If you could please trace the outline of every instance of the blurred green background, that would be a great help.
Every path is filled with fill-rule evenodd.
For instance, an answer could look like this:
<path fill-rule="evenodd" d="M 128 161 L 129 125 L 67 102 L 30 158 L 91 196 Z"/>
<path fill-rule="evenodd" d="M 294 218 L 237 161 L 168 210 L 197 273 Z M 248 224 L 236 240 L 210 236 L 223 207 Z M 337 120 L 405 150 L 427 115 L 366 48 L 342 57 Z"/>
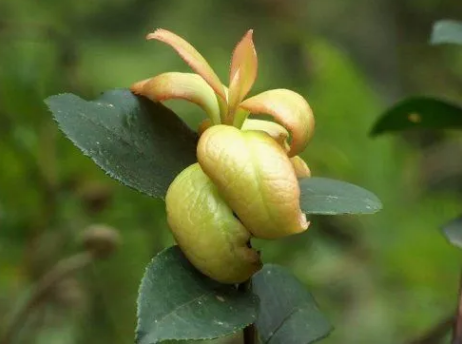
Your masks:
<path fill-rule="evenodd" d="M 462 170 L 462 135 L 455 133 L 417 132 L 371 139 L 368 132 L 380 113 L 400 98 L 414 94 L 434 95 L 458 102 L 462 94 L 462 49 L 455 47 L 432 47 L 427 44 L 432 22 L 444 18 L 462 19 L 462 2 L 457 0 L 349 1 L 321 0 L 190 1 L 120 0 L 81 1 L 77 0 L 0 0 L 0 333 L 28 294 L 35 281 L 61 259 L 80 251 L 79 236 L 90 224 L 103 223 L 118 229 L 123 242 L 118 252 L 105 261 L 98 262 L 60 283 L 41 305 L 36 307 L 16 339 L 16 343 L 132 343 L 136 321 L 136 294 L 144 268 L 154 254 L 174 242 L 166 225 L 163 201 L 148 198 L 111 180 L 61 134 L 42 101 L 51 94 L 72 92 L 89 99 L 110 88 L 128 87 L 131 83 L 167 71 L 188 71 L 188 67 L 165 44 L 144 41 L 145 34 L 160 26 L 187 38 L 207 59 L 226 83 L 231 49 L 248 28 L 253 28 L 259 60 L 259 74 L 252 94 L 271 88 L 290 88 L 306 96 L 316 115 L 316 135 L 303 156 L 315 175 L 345 180 L 362 186 L 376 193 L 384 203 L 384 211 L 372 216 L 314 217 L 308 233 L 273 242 L 257 241 L 265 262 L 276 262 L 287 267 L 306 284 L 336 329 L 323 343 L 410 343 L 450 315 L 455 310 L 462 254 L 446 242 L 438 228 L 461 212 Z M 176 102 L 169 105 L 195 129 L 203 116 L 197 107 Z"/>

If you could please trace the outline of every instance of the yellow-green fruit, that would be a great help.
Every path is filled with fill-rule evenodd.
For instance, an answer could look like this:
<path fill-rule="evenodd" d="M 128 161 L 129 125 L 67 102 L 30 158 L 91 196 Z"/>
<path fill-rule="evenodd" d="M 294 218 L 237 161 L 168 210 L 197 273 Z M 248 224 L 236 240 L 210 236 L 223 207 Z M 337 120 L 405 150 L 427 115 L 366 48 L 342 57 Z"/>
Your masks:
<path fill-rule="evenodd" d="M 241 283 L 247 280 L 262 267 L 258 252 L 248 247 L 250 234 L 235 216 L 232 211 L 219 194 L 216 187 L 209 178 L 205 175 L 200 166 L 196 163 L 183 170 L 175 179 L 168 189 L 166 200 L 168 223 L 178 244 L 190 262 L 203 273 L 213 279 L 223 283 Z"/>
<path fill-rule="evenodd" d="M 270 239 L 281 237 L 301 232 L 307 229 L 308 223 L 300 208 L 300 188 L 291 162 L 287 154 L 275 140 L 266 133 L 261 131 L 242 131 L 230 126 L 222 125 L 215 125 L 206 130 L 200 137 L 197 150 L 198 160 L 203 170 L 216 186 L 222 196 L 244 225 L 255 237 Z"/>

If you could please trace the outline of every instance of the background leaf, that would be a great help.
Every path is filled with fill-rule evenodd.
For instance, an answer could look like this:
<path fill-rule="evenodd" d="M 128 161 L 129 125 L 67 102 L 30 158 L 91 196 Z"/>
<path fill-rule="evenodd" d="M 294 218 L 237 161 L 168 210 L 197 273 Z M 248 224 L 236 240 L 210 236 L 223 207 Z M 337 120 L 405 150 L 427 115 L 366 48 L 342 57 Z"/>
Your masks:
<path fill-rule="evenodd" d="M 312 296 L 296 278 L 283 268 L 277 265 L 267 264 L 264 268 L 253 277 L 253 289 L 255 294 L 259 296 L 260 302 L 259 314 L 256 324 L 261 342 L 265 344 L 305 344 L 312 343 L 327 336 L 333 328 L 320 312 Z"/>
<path fill-rule="evenodd" d="M 138 300 L 138 325 L 136 333 L 136 343 L 141 344 L 152 344 L 166 340 L 188 340 L 211 339 L 227 335 L 236 332 L 256 320 L 258 300 L 251 292 L 238 291 L 234 285 L 223 285 L 208 278 L 197 271 L 184 256 L 178 247 L 174 246 L 163 251 L 156 256 L 148 266 L 141 284 Z"/>
<path fill-rule="evenodd" d="M 435 22 L 433 28 L 430 40 L 431 44 L 442 44 L 446 43 L 455 44 L 462 44 L 462 22 L 458 21 L 450 20 L 442 20 Z"/>
<path fill-rule="evenodd" d="M 462 214 L 461 216 L 453 220 L 444 226 L 443 227 L 443 233 L 444 235 L 451 244 L 457 247 L 462 248 Z"/>
<path fill-rule="evenodd" d="M 412 129 L 462 129 L 462 108 L 456 105 L 437 99 L 426 97 L 414 97 L 403 100 L 385 112 L 375 124 L 372 130 L 371 135 L 378 135 L 386 132 L 401 131 Z"/>
<path fill-rule="evenodd" d="M 371 192 L 355 185 L 341 181 L 317 177 L 312 177 L 299 180 L 301 191 L 301 207 L 303 212 L 307 214 L 330 215 L 353 214 L 368 214 L 378 212 L 382 207 L 380 200 Z"/>
<path fill-rule="evenodd" d="M 196 161 L 195 150 L 197 136 L 172 111 L 160 104 L 133 95 L 129 90 L 120 89 L 108 91 L 95 101 L 86 101 L 72 94 L 63 94 L 49 97 L 46 102 L 59 124 L 61 129 L 84 154 L 90 157 L 112 177 L 131 187 L 154 197 L 164 197 L 168 187 L 178 173 L 188 166 Z"/>

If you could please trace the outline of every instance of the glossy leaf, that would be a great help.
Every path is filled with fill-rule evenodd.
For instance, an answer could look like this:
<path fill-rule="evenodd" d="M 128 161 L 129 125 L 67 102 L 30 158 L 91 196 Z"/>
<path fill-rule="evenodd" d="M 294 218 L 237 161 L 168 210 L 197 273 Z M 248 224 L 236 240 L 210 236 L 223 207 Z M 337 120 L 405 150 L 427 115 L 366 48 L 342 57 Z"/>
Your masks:
<path fill-rule="evenodd" d="M 440 20 L 435 23 L 432 30 L 431 38 L 430 40 L 431 44 L 445 44 L 445 43 L 462 45 L 462 22 L 453 20 Z"/>
<path fill-rule="evenodd" d="M 453 220 L 444 226 L 443 227 L 443 233 L 444 235 L 451 244 L 457 247 L 462 248 L 462 214 L 461 216 Z"/>
<path fill-rule="evenodd" d="M 454 104 L 449 103 L 445 101 L 427 97 L 414 97 L 403 100 L 385 112 L 375 124 L 372 130 L 371 134 L 376 135 L 388 132 L 393 132 L 414 129 L 462 129 L 462 108 Z"/>
<path fill-rule="evenodd" d="M 112 177 L 131 187 L 154 197 L 164 197 L 168 187 L 173 180 L 182 170 L 196 161 L 195 150 L 197 135 L 192 131 L 170 110 L 162 105 L 134 95 L 129 90 L 121 89 L 106 92 L 99 98 L 93 101 L 87 101 L 72 94 L 63 94 L 50 97 L 45 101 L 62 130 L 72 142 Z"/>
<path fill-rule="evenodd" d="M 252 278 L 254 293 L 260 298 L 259 314 L 256 324 L 259 336 L 262 344 L 305 344 L 312 343 L 327 336 L 331 332 L 332 328 L 330 324 L 319 310 L 313 297 L 295 277 L 283 268 L 276 265 L 268 264 Z"/>
<path fill-rule="evenodd" d="M 355 185 L 341 181 L 317 177 L 311 177 L 299 180 L 301 192 L 301 205 L 302 211 L 306 214 L 331 215 L 354 214 L 370 214 L 379 211 L 382 207 L 380 200 L 372 192 Z"/>
<path fill-rule="evenodd" d="M 234 285 L 223 285 L 208 278 L 197 271 L 185 257 L 178 247 L 174 246 L 163 251 L 156 256 L 148 266 L 142 281 L 138 298 L 138 324 L 136 332 L 136 344 L 153 344 L 167 340 L 194 340 L 218 338 L 241 330 L 256 319 L 258 303 L 257 299 L 251 292 L 238 291 Z"/>

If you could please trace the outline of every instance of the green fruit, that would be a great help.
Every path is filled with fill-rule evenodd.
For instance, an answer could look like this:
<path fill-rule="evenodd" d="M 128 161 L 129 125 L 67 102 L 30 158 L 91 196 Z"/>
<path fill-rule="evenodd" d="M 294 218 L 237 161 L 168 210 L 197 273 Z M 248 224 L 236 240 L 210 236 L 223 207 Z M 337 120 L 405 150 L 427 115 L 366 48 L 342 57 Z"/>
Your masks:
<path fill-rule="evenodd" d="M 196 163 L 183 170 L 175 179 L 169 188 L 166 196 L 167 218 L 169 225 L 178 244 L 190 262 L 200 271 L 214 280 L 224 283 L 241 283 L 247 280 L 262 267 L 258 252 L 249 248 L 250 234 L 234 215 L 232 210 L 221 197 L 216 187 L 203 171 L 198 163 Z"/>
<path fill-rule="evenodd" d="M 266 239 L 273 239 L 301 232 L 307 229 L 309 224 L 300 208 L 300 193 L 299 184 L 292 163 L 284 150 L 270 135 L 262 131 L 241 131 L 232 126 L 220 125 L 215 125 L 206 130 L 200 137 L 197 149 L 197 155 L 200 166 L 216 187 L 226 202 L 236 214 L 246 229 L 256 237 Z"/>

